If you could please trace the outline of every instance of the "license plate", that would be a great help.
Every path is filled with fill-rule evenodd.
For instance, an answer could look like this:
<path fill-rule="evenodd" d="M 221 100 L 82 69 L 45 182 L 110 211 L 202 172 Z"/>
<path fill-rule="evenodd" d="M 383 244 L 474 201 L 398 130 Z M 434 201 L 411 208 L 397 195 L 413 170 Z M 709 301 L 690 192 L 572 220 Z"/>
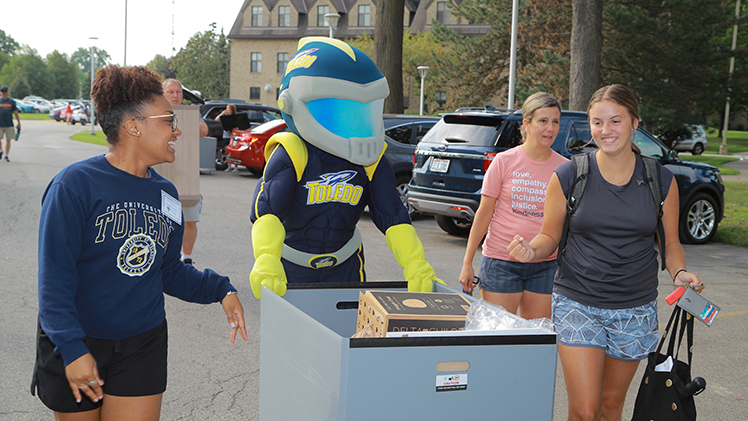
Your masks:
<path fill-rule="evenodd" d="M 450 160 L 448 159 L 433 159 L 433 160 L 430 165 L 430 170 L 434 172 L 442 173 L 446 173 L 448 171 Z"/>

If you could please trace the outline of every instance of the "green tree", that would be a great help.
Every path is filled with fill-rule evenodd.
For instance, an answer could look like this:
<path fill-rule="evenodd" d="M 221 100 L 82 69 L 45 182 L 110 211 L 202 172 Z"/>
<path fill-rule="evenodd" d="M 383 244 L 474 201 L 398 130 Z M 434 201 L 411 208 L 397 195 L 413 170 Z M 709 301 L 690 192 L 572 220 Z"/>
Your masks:
<path fill-rule="evenodd" d="M 0 29 L 0 52 L 4 53 L 9 56 L 13 56 L 19 48 L 19 44 L 9 35 L 7 35 L 4 31 Z"/>
<path fill-rule="evenodd" d="M 631 89 L 640 98 L 640 112 L 645 126 L 668 143 L 672 142 L 685 135 L 684 124 L 702 120 L 704 110 L 712 111 L 720 101 L 724 108 L 724 98 L 727 91 L 727 67 L 729 63 L 729 46 L 719 42 L 715 35 L 725 33 L 731 22 L 730 14 L 724 3 L 711 0 L 641 0 L 635 3 L 609 2 L 604 9 L 603 84 L 622 83 Z"/>
<path fill-rule="evenodd" d="M 172 70 L 173 64 L 173 58 L 167 58 L 163 55 L 157 54 L 146 66 L 153 70 L 165 79 L 170 78 L 176 78 L 176 73 Z"/>
<path fill-rule="evenodd" d="M 73 61 L 69 59 L 67 55 L 59 52 L 56 50 L 46 56 L 47 67 L 48 71 L 54 80 L 53 93 L 52 97 L 59 98 L 77 98 L 81 91 L 81 71 Z"/>
<path fill-rule="evenodd" d="M 47 98 L 53 98 L 54 94 L 54 79 L 47 69 L 47 65 L 34 49 L 25 46 L 20 49 L 0 71 L 0 84 L 8 84 L 13 97 L 21 98 L 28 95 L 38 95 Z"/>
<path fill-rule="evenodd" d="M 390 0 L 385 2 L 380 2 L 376 10 L 376 21 L 374 41 L 374 62 L 387 79 L 390 91 L 388 98 L 384 101 L 384 113 L 403 113 L 403 87 L 402 74 L 403 38 L 404 0 Z"/>
<path fill-rule="evenodd" d="M 173 63 L 177 78 L 188 88 L 199 90 L 205 98 L 225 98 L 229 97 L 230 71 L 230 49 L 228 37 L 221 32 L 216 33 L 216 23 L 211 23 L 210 30 L 200 33 L 196 33 L 178 53 Z"/>
<path fill-rule="evenodd" d="M 81 86 L 81 98 L 90 99 L 91 81 L 91 52 L 90 48 L 85 48 L 81 47 L 72 54 L 71 59 L 81 71 L 79 75 Z M 105 66 L 111 61 L 111 57 L 105 50 L 96 48 L 94 46 L 94 72 Z"/>

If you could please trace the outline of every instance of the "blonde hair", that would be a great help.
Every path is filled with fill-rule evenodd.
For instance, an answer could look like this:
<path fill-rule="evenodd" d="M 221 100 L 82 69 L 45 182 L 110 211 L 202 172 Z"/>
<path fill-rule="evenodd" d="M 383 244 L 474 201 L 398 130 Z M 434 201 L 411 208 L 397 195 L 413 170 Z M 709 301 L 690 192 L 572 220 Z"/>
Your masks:
<path fill-rule="evenodd" d="M 527 120 L 528 122 L 532 122 L 535 111 L 542 108 L 555 107 L 561 111 L 561 106 L 559 101 L 554 97 L 552 95 L 545 92 L 536 92 L 526 99 L 522 107 L 523 120 Z M 522 144 L 526 141 L 527 132 L 523 124 L 521 126 Z"/>

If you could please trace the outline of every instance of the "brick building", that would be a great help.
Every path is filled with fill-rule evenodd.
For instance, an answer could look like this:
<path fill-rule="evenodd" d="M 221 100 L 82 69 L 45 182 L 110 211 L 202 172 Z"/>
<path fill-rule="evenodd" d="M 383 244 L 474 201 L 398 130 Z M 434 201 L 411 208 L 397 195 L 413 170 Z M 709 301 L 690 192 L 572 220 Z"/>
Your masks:
<path fill-rule="evenodd" d="M 282 74 L 288 61 L 296 51 L 298 40 L 306 36 L 329 36 L 329 30 L 324 15 L 328 13 L 338 13 L 340 18 L 334 30 L 334 38 L 345 39 L 365 34 L 373 38 L 377 3 L 384 0 L 245 0 L 228 36 L 231 41 L 231 62 L 230 97 L 275 106 Z M 410 28 L 412 33 L 431 30 L 431 22 L 436 20 L 449 26 L 459 34 L 468 35 L 481 35 L 488 32 L 489 26 L 472 25 L 458 17 L 450 15 L 447 1 L 427 0 L 405 0 L 404 29 Z"/>

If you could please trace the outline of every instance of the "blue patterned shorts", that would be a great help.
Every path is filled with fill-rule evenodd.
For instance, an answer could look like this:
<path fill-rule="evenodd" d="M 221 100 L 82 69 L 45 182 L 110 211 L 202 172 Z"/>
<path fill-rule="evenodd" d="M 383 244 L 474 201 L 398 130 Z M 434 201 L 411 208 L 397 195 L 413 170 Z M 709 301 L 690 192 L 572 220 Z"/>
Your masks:
<path fill-rule="evenodd" d="M 584 305 L 557 293 L 552 293 L 552 318 L 561 344 L 569 346 L 598 348 L 605 350 L 607 356 L 624 361 L 639 361 L 647 358 L 648 354 L 654 351 L 658 342 L 658 325 L 656 299 L 649 303 L 638 307 L 623 309 L 602 309 Z"/>

